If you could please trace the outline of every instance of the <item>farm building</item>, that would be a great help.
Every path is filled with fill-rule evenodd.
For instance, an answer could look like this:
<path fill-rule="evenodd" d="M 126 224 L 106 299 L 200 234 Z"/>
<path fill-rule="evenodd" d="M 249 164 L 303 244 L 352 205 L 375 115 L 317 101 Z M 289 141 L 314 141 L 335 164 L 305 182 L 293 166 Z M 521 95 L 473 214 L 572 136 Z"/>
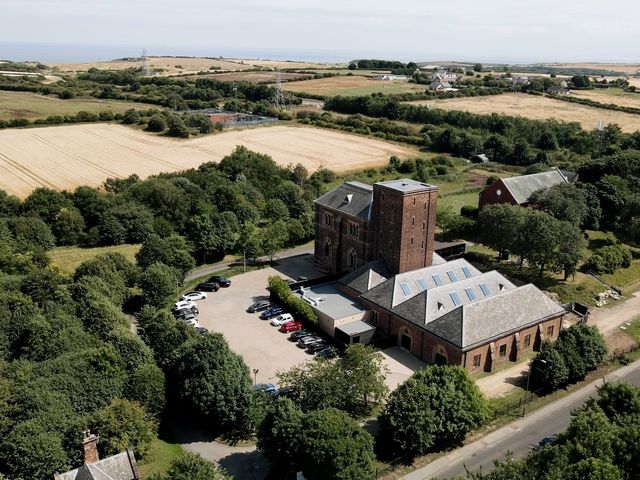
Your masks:
<path fill-rule="evenodd" d="M 453 88 L 451 84 L 445 81 L 438 80 L 434 80 L 429 84 L 428 88 L 431 90 L 438 91 L 455 91 L 458 89 Z"/>
<path fill-rule="evenodd" d="M 546 91 L 546 93 L 553 95 L 568 95 L 571 93 L 568 89 L 561 86 L 552 86 L 554 87 L 549 87 Z"/>
<path fill-rule="evenodd" d="M 434 74 L 432 80 L 437 81 L 451 83 L 456 83 L 462 79 L 462 75 L 444 70 L 445 71 L 439 71 Z"/>
<path fill-rule="evenodd" d="M 555 168 L 549 171 L 540 173 L 500 179 L 488 186 L 480 193 L 479 200 L 479 209 L 482 210 L 486 205 L 495 204 L 527 205 L 529 198 L 534 191 L 550 187 L 557 184 L 564 183 L 573 183 L 578 176 L 574 173 Z"/>
<path fill-rule="evenodd" d="M 381 74 L 383 75 L 379 75 L 372 77 L 376 80 L 389 81 L 398 81 L 396 80 L 405 81 L 409 78 L 405 75 Z"/>
<path fill-rule="evenodd" d="M 463 258 L 464 245 L 438 243 L 434 239 L 437 187 L 408 179 L 402 179 L 368 185 L 357 182 L 347 182 L 316 200 L 316 234 L 314 264 L 325 272 L 346 272 L 339 280 L 299 294 L 314 308 L 324 329 L 346 344 L 371 340 L 381 345 L 398 345 L 427 362 L 462 365 L 470 371 L 490 371 L 504 362 L 518 360 L 524 354 L 538 348 L 543 340 L 555 340 L 568 312 L 532 284 L 516 286 L 497 271 L 481 272 Z"/>

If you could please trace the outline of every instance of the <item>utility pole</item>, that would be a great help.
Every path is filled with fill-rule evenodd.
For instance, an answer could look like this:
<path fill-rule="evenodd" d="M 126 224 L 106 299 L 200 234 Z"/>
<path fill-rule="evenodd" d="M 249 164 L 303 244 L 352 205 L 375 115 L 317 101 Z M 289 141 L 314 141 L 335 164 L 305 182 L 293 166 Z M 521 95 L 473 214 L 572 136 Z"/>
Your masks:
<path fill-rule="evenodd" d="M 536 357 L 535 357 L 531 359 L 529 366 L 527 377 L 526 387 L 525 392 L 523 406 L 522 416 L 524 417 L 526 412 L 527 397 L 529 390 L 530 379 L 532 366 L 534 361 L 536 360 Z M 538 361 L 546 365 L 547 361 L 540 359 Z"/>

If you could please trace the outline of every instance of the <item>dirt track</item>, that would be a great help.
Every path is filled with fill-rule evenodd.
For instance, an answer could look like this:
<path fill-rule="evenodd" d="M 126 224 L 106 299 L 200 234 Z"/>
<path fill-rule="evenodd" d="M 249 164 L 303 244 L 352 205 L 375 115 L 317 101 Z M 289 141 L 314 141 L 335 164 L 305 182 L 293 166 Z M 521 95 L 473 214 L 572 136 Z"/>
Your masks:
<path fill-rule="evenodd" d="M 134 172 L 142 178 L 162 172 L 178 171 L 196 167 L 206 162 L 217 162 L 239 145 L 243 145 L 252 150 L 269 155 L 280 165 L 301 163 L 312 172 L 323 166 L 336 171 L 346 171 L 384 165 L 393 154 L 404 158 L 414 153 L 411 149 L 382 141 L 327 130 L 281 126 L 236 130 L 189 140 L 177 140 L 150 134 L 119 125 L 107 124 L 87 124 L 81 125 L 23 129 L 9 129 L 0 131 L 0 188 L 23 198 L 36 188 L 42 186 L 60 190 L 71 190 L 80 185 L 100 186 L 109 177 L 126 177 Z"/>

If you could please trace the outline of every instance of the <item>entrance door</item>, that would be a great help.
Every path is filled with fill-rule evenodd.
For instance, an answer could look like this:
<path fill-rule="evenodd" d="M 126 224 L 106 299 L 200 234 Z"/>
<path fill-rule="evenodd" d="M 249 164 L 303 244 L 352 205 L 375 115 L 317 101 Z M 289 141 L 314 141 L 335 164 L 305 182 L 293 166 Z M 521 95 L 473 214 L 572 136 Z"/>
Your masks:
<path fill-rule="evenodd" d="M 443 355 L 439 353 L 436 353 L 435 356 L 435 364 L 438 365 L 447 365 L 447 358 Z"/>
<path fill-rule="evenodd" d="M 401 337 L 401 347 L 409 351 L 411 351 L 412 342 L 411 337 L 406 334 L 402 334 Z"/>

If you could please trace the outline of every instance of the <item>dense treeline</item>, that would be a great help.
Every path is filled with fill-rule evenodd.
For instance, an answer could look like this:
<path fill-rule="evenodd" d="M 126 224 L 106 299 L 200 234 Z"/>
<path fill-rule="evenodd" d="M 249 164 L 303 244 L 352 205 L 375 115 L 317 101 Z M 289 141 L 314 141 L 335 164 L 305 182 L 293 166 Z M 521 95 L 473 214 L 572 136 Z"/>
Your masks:
<path fill-rule="evenodd" d="M 197 261 L 213 261 L 235 251 L 245 251 L 247 258 L 273 254 L 284 246 L 298 244 L 312 238 L 314 225 L 312 202 L 326 182 L 334 178 L 330 171 L 322 170 L 310 176 L 303 166 L 280 167 L 269 157 L 240 147 L 219 163 L 205 163 L 197 169 L 159 175 L 142 181 L 135 174 L 125 179 L 108 179 L 104 191 L 88 187 L 78 187 L 74 192 L 60 192 L 45 188 L 37 188 L 23 201 L 4 193 L 0 194 L 0 216 L 6 217 L 10 231 L 24 240 L 25 248 L 32 243 L 43 251 L 55 245 L 99 246 L 151 242 L 158 237 L 165 239 L 176 236 L 185 240 L 188 250 Z"/>
<path fill-rule="evenodd" d="M 469 480 L 583 480 L 588 479 L 609 480 L 638 479 L 640 452 L 640 390 L 635 386 L 625 383 L 606 383 L 598 389 L 598 396 L 574 412 L 569 426 L 552 443 L 532 452 L 524 459 L 511 459 L 497 463 L 493 471 L 485 474 L 481 473 L 468 474 L 465 478 Z"/>

